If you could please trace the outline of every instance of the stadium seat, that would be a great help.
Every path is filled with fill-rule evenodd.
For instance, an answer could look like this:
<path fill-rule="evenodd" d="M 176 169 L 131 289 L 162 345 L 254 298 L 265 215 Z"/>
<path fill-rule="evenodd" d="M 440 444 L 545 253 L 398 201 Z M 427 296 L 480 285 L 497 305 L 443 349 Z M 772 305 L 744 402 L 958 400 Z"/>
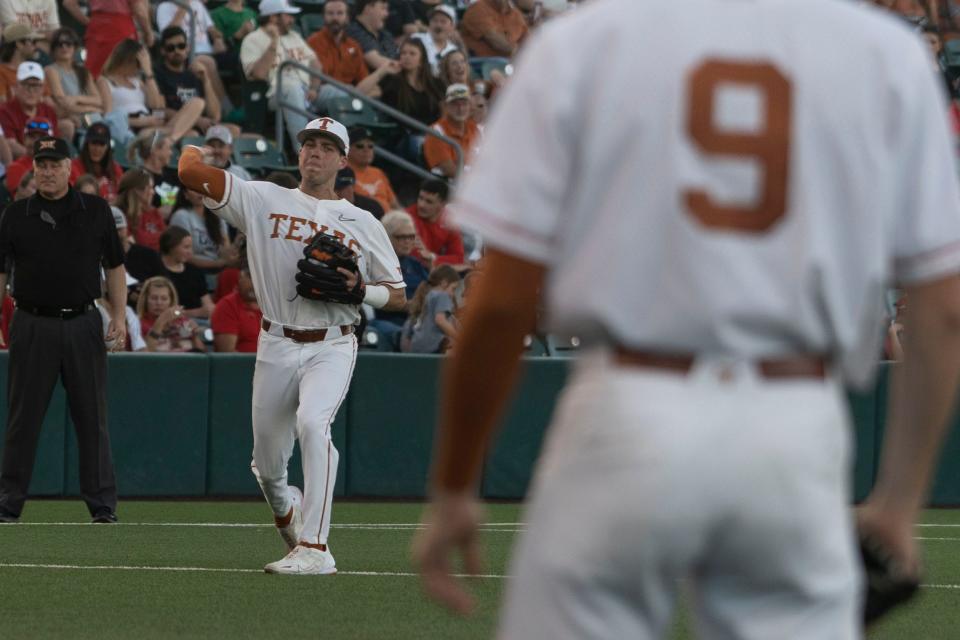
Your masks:
<path fill-rule="evenodd" d="M 372 107 L 365 101 L 352 97 L 333 98 L 330 102 L 328 115 L 343 124 L 348 128 L 358 125 L 362 125 L 370 130 L 375 137 L 382 138 L 394 132 L 398 126 L 394 123 L 387 121 Z"/>
<path fill-rule="evenodd" d="M 322 28 L 324 24 L 324 21 L 322 13 L 308 13 L 306 12 L 301 15 L 299 20 L 300 30 L 304 38 L 308 38 L 314 33 Z"/>
<path fill-rule="evenodd" d="M 266 95 L 270 85 L 265 81 L 259 80 L 245 80 L 241 88 L 242 100 L 242 106 L 244 114 L 243 123 L 243 131 L 253 133 L 264 134 L 267 126 L 268 112 L 268 101 Z"/>
<path fill-rule="evenodd" d="M 251 172 L 261 176 L 273 171 L 295 171 L 299 168 L 295 165 L 288 165 L 281 151 L 272 141 L 262 138 L 240 137 L 234 141 L 233 161 Z"/>

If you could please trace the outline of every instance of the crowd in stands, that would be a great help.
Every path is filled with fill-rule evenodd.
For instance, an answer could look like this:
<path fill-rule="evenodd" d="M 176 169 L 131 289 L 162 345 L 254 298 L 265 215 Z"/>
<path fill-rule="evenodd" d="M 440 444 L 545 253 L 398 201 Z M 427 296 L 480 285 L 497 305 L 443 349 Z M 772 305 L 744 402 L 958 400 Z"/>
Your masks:
<path fill-rule="evenodd" d="M 243 237 L 203 206 L 201 195 L 183 187 L 175 170 L 181 144 L 208 145 L 214 163 L 242 180 L 265 179 L 296 189 L 296 133 L 312 118 L 324 114 L 345 121 L 349 128 L 348 166 L 336 177 L 335 192 L 382 221 L 400 260 L 410 302 L 408 312 L 367 312 L 369 324 L 391 348 L 440 353 L 454 343 L 458 316 L 483 251 L 478 240 L 447 225 L 446 206 L 456 182 L 483 141 L 484 121 L 499 92 L 509 81 L 512 60 L 530 34 L 544 20 L 576 4 L 562 0 L 331 0 L 322 4 L 282 0 L 7 0 L 0 3 L 0 205 L 34 194 L 32 143 L 46 134 L 64 138 L 75 152 L 70 180 L 76 188 L 98 194 L 111 204 L 126 254 L 130 296 L 127 301 L 98 301 L 102 309 L 128 304 L 129 351 L 255 351 L 261 316 L 245 264 Z M 872 0 L 901 15 L 926 35 L 952 97 L 960 79 L 960 7 L 947 0 Z M 892 317 L 887 351 L 896 356 L 897 319 Z M 256 120 L 257 99 L 266 104 L 267 118 Z M 282 116 L 283 133 L 275 140 L 274 116 Z M 0 330 L 9 323 L 8 295 Z M 407 119 L 392 118 L 382 107 L 394 109 Z M 362 105 L 360 99 L 376 101 L 374 110 Z M 954 109 L 960 134 L 960 110 Z"/>

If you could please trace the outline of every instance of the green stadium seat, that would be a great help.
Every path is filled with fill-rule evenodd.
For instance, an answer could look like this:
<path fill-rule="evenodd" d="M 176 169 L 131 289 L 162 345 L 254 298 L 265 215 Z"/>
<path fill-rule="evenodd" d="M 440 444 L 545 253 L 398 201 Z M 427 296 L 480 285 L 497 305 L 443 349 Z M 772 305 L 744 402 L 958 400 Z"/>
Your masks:
<path fill-rule="evenodd" d="M 253 173 L 262 176 L 272 171 L 296 171 L 299 167 L 287 164 L 282 152 L 272 141 L 262 138 L 242 137 L 234 141 L 233 161 Z"/>
<path fill-rule="evenodd" d="M 299 21 L 301 33 L 306 40 L 308 38 L 314 33 L 322 28 L 324 24 L 324 21 L 322 13 L 308 13 L 304 12 L 300 17 Z"/>
<path fill-rule="evenodd" d="M 329 102 L 328 115 L 348 127 L 361 125 L 369 129 L 379 140 L 396 131 L 397 124 L 389 121 L 365 101 L 352 97 L 347 96 L 333 99 Z"/>

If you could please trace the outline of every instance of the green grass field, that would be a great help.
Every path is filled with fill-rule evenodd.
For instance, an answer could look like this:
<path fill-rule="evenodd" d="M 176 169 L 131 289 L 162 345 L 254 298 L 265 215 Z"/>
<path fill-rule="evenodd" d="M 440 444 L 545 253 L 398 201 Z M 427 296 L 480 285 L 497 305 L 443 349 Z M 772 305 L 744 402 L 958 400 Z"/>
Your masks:
<path fill-rule="evenodd" d="M 512 539 L 521 528 L 518 505 L 490 505 L 482 537 L 486 550 L 486 576 L 470 580 L 481 606 L 471 619 L 454 618 L 424 600 L 408 560 L 408 548 L 422 509 L 419 504 L 336 503 L 330 541 L 340 573 L 329 577 L 270 576 L 262 573 L 262 565 L 283 556 L 283 545 L 270 524 L 266 506 L 258 502 L 123 502 L 120 526 L 90 525 L 81 501 L 32 501 L 27 505 L 21 524 L 0 526 L 0 638 L 169 638 L 174 637 L 402 639 L 492 637 Z M 929 511 L 919 532 L 927 561 L 926 587 L 917 601 L 870 634 L 871 640 L 960 638 L 960 511 Z M 671 640 L 693 638 L 682 608 Z"/>

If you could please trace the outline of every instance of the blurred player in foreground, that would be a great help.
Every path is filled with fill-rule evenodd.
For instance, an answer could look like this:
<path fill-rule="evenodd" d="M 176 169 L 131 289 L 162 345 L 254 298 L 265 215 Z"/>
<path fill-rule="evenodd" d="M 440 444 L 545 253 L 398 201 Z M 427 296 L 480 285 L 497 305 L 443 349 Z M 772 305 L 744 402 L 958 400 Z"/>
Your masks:
<path fill-rule="evenodd" d="M 532 487 L 526 527 L 516 549 L 501 625 L 504 639 L 655 638 L 665 634 L 681 579 L 690 588 L 698 632 L 706 638 L 859 638 L 862 627 L 855 531 L 850 510 L 851 432 L 843 384 L 868 385 L 880 350 L 883 287 L 897 280 L 912 300 L 904 331 L 906 359 L 897 372 L 877 484 L 858 516 L 861 531 L 883 545 L 903 570 L 915 576 L 920 566 L 912 530 L 927 491 L 960 373 L 960 201 L 943 97 L 922 41 L 878 11 L 835 0 L 659 3 L 599 0 L 545 26 L 520 57 L 515 77 L 502 94 L 482 150 L 454 205 L 459 224 L 482 235 L 489 250 L 483 281 L 468 310 L 455 355 L 446 367 L 428 525 L 413 547 L 427 593 L 460 612 L 470 611 L 473 599 L 450 574 L 452 553 L 462 554 L 468 574 L 479 570 L 477 483 L 490 436 L 517 377 L 523 335 L 532 332 L 541 291 L 555 331 L 576 333 L 586 346 L 560 399 Z M 571 57 L 569 42 L 604 56 L 601 74 L 590 56 Z"/>

